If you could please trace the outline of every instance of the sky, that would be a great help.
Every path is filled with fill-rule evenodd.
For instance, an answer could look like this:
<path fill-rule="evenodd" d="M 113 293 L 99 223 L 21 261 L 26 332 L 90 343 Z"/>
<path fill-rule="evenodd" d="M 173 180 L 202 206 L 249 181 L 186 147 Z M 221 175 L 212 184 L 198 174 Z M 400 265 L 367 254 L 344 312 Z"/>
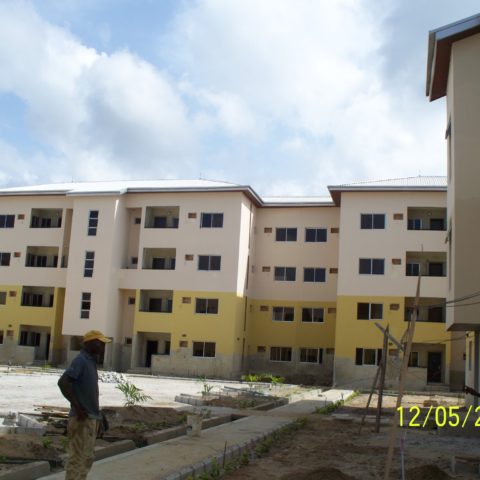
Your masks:
<path fill-rule="evenodd" d="M 445 126 L 445 99 L 430 103 L 425 94 L 428 31 L 480 12 L 478 0 L 217 0 L 0 0 L 0 187 L 92 180 L 211 179 L 252 186 L 261 196 L 325 195 L 327 185 L 422 175 L 444 175 L 446 170 Z"/>

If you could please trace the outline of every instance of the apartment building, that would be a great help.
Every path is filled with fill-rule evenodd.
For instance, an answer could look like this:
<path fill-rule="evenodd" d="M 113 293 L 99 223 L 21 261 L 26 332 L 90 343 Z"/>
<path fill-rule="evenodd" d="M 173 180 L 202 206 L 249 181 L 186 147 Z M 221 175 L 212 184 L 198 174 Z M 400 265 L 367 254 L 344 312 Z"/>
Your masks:
<path fill-rule="evenodd" d="M 465 384 L 480 391 L 480 305 L 478 300 L 480 260 L 478 253 L 478 246 L 480 242 L 480 229 L 478 225 L 478 213 L 480 209 L 480 190 L 477 183 L 480 173 L 479 153 L 480 149 L 480 64 L 478 60 L 480 53 L 480 15 L 475 15 L 429 32 L 426 94 L 431 102 L 446 96 L 447 116 L 445 137 L 447 142 L 448 180 L 448 259 L 449 269 L 447 297 L 452 307 L 448 309 L 446 323 L 448 330 L 466 336 L 466 367 Z M 470 401 L 478 403 L 478 398 L 470 398 Z"/>
<path fill-rule="evenodd" d="M 445 177 L 416 177 L 408 179 L 328 187 L 335 202 L 340 208 L 339 271 L 338 279 L 335 355 L 335 383 L 339 385 L 371 385 L 381 358 L 383 342 L 383 330 L 388 326 L 390 334 L 401 343 L 405 340 L 414 305 L 418 279 L 421 275 L 420 293 L 414 339 L 408 372 L 407 388 L 422 389 L 428 382 L 462 387 L 464 341 L 453 341 L 452 334 L 445 330 L 446 293 L 447 289 Z M 402 356 L 396 344 L 389 340 L 386 385 L 397 385 Z"/>
<path fill-rule="evenodd" d="M 245 372 L 268 372 L 304 382 L 368 385 L 372 378 L 383 337 L 375 322 L 390 326 L 392 334 L 401 337 L 407 325 L 406 316 L 413 302 L 417 275 L 422 272 L 422 305 L 412 358 L 412 374 L 419 388 L 429 382 L 449 384 L 463 374 L 463 363 L 444 327 L 446 280 L 445 223 L 445 186 L 441 180 L 421 177 L 402 181 L 330 187 L 331 197 L 293 198 L 260 198 L 250 187 L 210 181 L 97 182 L 0 189 L 0 360 L 21 363 L 47 362 L 65 365 L 78 352 L 82 334 L 92 328 L 99 329 L 114 340 L 105 351 L 103 367 L 121 370 L 149 371 L 160 374 L 234 378 Z M 382 275 L 377 274 L 382 259 Z"/>

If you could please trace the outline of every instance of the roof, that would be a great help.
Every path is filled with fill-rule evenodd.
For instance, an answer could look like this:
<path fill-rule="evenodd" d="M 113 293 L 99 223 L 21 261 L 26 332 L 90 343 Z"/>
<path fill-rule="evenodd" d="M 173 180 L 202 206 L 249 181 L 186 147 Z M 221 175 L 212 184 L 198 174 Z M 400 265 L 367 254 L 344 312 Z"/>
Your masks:
<path fill-rule="evenodd" d="M 341 192 L 354 191 L 447 191 L 447 177 L 443 176 L 417 176 L 415 177 L 410 177 L 360 182 L 329 186 L 328 188 L 335 204 L 339 206 L 341 199 Z"/>
<path fill-rule="evenodd" d="M 0 196 L 27 195 L 56 195 L 77 196 L 100 195 L 122 195 L 126 193 L 169 192 L 188 192 L 211 191 L 240 191 L 244 193 L 259 206 L 261 204 L 261 200 L 257 193 L 250 187 L 227 182 L 200 179 L 198 180 L 139 180 L 117 181 L 82 182 L 63 183 L 16 187 L 0 189 Z"/>
<path fill-rule="evenodd" d="M 475 15 L 436 29 L 429 32 L 427 68 L 426 93 L 431 102 L 446 95 L 451 49 L 453 43 L 464 38 L 480 33 L 480 14 Z"/>
<path fill-rule="evenodd" d="M 301 207 L 316 206 L 335 206 L 330 196 L 287 196 L 283 197 L 277 196 L 272 196 L 270 197 L 262 197 L 264 207 L 296 207 L 303 206 Z"/>

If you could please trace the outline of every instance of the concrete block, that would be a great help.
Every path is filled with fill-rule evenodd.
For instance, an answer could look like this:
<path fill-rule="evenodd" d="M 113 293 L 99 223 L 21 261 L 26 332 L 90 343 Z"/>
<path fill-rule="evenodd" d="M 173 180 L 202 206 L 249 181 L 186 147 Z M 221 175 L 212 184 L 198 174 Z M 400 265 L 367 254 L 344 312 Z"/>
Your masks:
<path fill-rule="evenodd" d="M 131 440 L 122 440 L 110 444 L 106 446 L 100 446 L 95 448 L 95 460 L 100 460 L 106 458 L 123 453 L 129 451 L 134 450 L 136 447 L 135 443 Z"/>
<path fill-rule="evenodd" d="M 44 461 L 39 461 L 16 467 L 10 471 L 4 473 L 0 473 L 0 480 L 34 480 L 46 476 L 50 474 L 50 466 L 48 462 Z"/>

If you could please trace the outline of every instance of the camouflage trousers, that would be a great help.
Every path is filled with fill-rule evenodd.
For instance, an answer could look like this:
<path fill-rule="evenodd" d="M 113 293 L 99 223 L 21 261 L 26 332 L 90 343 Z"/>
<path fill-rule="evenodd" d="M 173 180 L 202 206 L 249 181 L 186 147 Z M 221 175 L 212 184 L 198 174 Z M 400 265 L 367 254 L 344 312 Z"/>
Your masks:
<path fill-rule="evenodd" d="M 94 460 L 94 451 L 97 428 L 97 420 L 88 418 L 82 421 L 78 421 L 76 417 L 70 417 L 68 423 L 68 457 L 66 465 L 66 473 L 65 480 L 85 480 Z"/>

